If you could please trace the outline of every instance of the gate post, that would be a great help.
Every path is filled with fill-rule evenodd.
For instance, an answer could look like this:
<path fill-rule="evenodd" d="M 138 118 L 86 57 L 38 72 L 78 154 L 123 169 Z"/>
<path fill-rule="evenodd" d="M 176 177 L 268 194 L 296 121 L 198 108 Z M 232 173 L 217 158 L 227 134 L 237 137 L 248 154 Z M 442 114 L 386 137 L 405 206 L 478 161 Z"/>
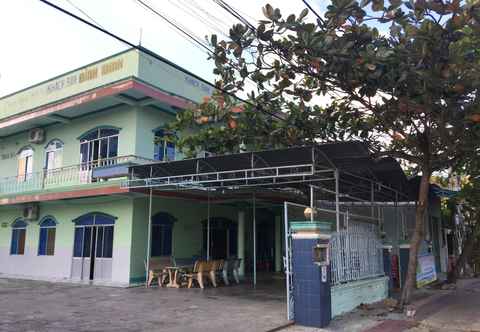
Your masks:
<path fill-rule="evenodd" d="M 330 223 L 326 222 L 310 221 L 300 221 L 291 223 L 292 235 L 292 256 L 294 295 L 294 319 L 297 324 L 314 327 L 324 327 L 328 325 L 331 319 L 331 286 L 329 250 L 330 231 L 331 227 Z"/>

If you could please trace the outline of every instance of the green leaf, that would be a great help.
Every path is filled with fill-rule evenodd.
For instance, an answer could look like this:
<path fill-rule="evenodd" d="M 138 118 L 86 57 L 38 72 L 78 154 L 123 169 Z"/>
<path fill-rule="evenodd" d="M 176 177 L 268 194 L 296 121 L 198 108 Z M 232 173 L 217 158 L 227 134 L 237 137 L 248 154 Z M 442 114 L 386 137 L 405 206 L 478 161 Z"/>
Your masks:
<path fill-rule="evenodd" d="M 385 7 L 384 6 L 384 0 L 373 0 L 372 5 L 372 10 L 375 11 L 383 11 Z"/>
<path fill-rule="evenodd" d="M 298 18 L 298 21 L 300 21 L 304 19 L 308 14 L 308 12 L 309 12 L 307 8 L 306 8 L 302 10 Z"/>
<path fill-rule="evenodd" d="M 240 74 L 242 78 L 244 78 L 248 76 L 248 71 L 246 66 L 243 66 L 241 70 L 240 69 Z"/>
<path fill-rule="evenodd" d="M 264 16 L 268 18 L 268 19 L 272 19 L 273 17 L 273 11 L 274 13 L 273 7 L 269 4 L 266 5 L 266 6 L 262 8 L 262 9 Z"/>
<path fill-rule="evenodd" d="M 212 34 L 211 39 L 211 44 L 214 46 L 218 45 L 217 44 L 217 36 L 216 34 Z"/>
<path fill-rule="evenodd" d="M 362 0 L 360 3 L 360 7 L 363 8 L 367 6 L 371 1 L 372 0 Z"/>

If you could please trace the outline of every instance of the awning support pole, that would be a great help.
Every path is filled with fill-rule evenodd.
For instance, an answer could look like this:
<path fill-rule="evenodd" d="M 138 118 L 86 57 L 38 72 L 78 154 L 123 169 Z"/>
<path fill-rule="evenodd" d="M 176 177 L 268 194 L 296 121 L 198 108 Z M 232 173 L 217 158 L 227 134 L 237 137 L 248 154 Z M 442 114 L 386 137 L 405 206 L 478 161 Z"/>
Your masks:
<path fill-rule="evenodd" d="M 210 260 L 210 192 L 211 191 L 207 190 L 207 260 Z"/>
<path fill-rule="evenodd" d="M 149 202 L 148 223 L 148 229 L 147 234 L 148 232 L 147 246 L 146 261 L 146 265 L 145 267 L 146 269 L 145 286 L 148 287 L 149 269 L 150 263 L 151 243 L 151 237 L 152 207 L 152 193 L 153 189 L 151 188 L 150 187 L 149 196 Z"/>
<path fill-rule="evenodd" d="M 314 220 L 314 188 L 311 184 L 310 187 L 310 206 L 311 212 L 310 219 L 312 223 Z"/>
<path fill-rule="evenodd" d="M 375 183 L 371 182 L 371 217 L 374 217 L 375 213 L 374 204 L 375 195 L 374 190 L 374 184 Z"/>
<path fill-rule="evenodd" d="M 256 271 L 256 254 L 257 256 L 256 249 L 256 199 L 255 192 L 253 192 L 253 286 L 256 287 L 257 278 Z"/>
<path fill-rule="evenodd" d="M 394 253 L 398 255 L 399 253 L 400 233 L 399 227 L 400 228 L 399 218 L 398 201 L 399 197 L 398 192 L 395 192 L 395 209 L 394 207 L 395 213 L 395 232 L 394 249 Z"/>
<path fill-rule="evenodd" d="M 285 266 L 284 266 L 286 278 L 287 300 L 287 315 L 288 319 L 291 319 L 290 300 L 290 290 L 291 292 L 290 283 L 290 273 L 291 275 L 290 266 L 290 256 L 289 235 L 290 237 L 288 223 L 289 222 L 288 217 L 288 206 L 286 200 L 284 203 L 284 229 L 285 251 L 285 258 L 284 262 Z"/>
<path fill-rule="evenodd" d="M 340 188 L 339 187 L 339 177 L 340 177 L 338 169 L 335 169 L 335 198 L 336 218 L 336 231 L 339 232 L 340 230 L 340 199 L 339 192 Z"/>

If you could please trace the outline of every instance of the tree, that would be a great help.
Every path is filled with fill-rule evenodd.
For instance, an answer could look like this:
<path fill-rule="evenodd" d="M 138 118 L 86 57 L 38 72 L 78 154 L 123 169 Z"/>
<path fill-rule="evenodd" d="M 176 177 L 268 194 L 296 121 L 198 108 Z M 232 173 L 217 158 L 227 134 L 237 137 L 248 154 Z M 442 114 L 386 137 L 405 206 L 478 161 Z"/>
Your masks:
<path fill-rule="evenodd" d="M 465 238 L 460 255 L 454 268 L 450 272 L 448 276 L 448 282 L 455 283 L 460 274 L 461 270 L 465 267 L 466 263 L 471 261 L 474 253 L 475 246 L 480 242 L 480 159 L 476 151 L 470 154 L 466 154 L 464 159 L 458 166 L 456 170 L 458 174 L 466 174 L 466 178 L 459 195 L 455 199 L 455 204 L 460 204 L 466 228 Z"/>
<path fill-rule="evenodd" d="M 195 128 L 196 134 L 180 138 L 179 145 L 189 154 L 200 148 L 218 153 L 237 152 L 242 145 L 252 149 L 304 144 L 314 142 L 358 139 L 367 142 L 375 156 L 392 156 L 413 168 L 421 177 L 416 214 L 415 230 L 411 241 L 409 266 L 401 303 L 406 304 L 416 283 L 417 252 L 424 233 L 423 217 L 428 206 L 429 181 L 433 172 L 443 170 L 463 160 L 465 153 L 478 147 L 480 140 L 480 111 L 479 107 L 480 65 L 480 5 L 473 1 L 411 0 L 370 1 L 332 0 L 323 16 L 314 17 L 305 9 L 298 15 L 282 15 L 280 10 L 267 5 L 262 9 L 266 19 L 258 22 L 258 26 L 237 24 L 230 29 L 229 39 L 220 41 L 213 35 L 209 39 L 215 50 L 212 59 L 215 63 L 214 73 L 218 75 L 217 86 L 221 91 L 194 109 L 181 113 L 173 125 L 175 129 Z M 228 96 L 241 91 L 248 94 L 248 101 L 239 105 L 236 99 Z M 254 90 L 248 91 L 248 82 L 253 82 Z"/>

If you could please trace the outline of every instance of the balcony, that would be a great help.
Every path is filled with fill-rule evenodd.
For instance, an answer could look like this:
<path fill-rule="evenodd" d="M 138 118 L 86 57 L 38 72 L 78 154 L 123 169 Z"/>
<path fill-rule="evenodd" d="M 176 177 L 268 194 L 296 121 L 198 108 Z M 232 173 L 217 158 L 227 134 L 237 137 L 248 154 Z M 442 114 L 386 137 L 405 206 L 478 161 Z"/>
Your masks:
<path fill-rule="evenodd" d="M 10 195 L 54 189 L 61 189 L 68 187 L 94 183 L 107 181 L 124 177 L 128 174 L 128 166 L 137 165 L 153 162 L 154 160 L 132 155 L 122 156 L 97 160 L 91 162 L 74 165 L 31 173 L 19 176 L 0 178 L 0 196 L 5 195 Z"/>

